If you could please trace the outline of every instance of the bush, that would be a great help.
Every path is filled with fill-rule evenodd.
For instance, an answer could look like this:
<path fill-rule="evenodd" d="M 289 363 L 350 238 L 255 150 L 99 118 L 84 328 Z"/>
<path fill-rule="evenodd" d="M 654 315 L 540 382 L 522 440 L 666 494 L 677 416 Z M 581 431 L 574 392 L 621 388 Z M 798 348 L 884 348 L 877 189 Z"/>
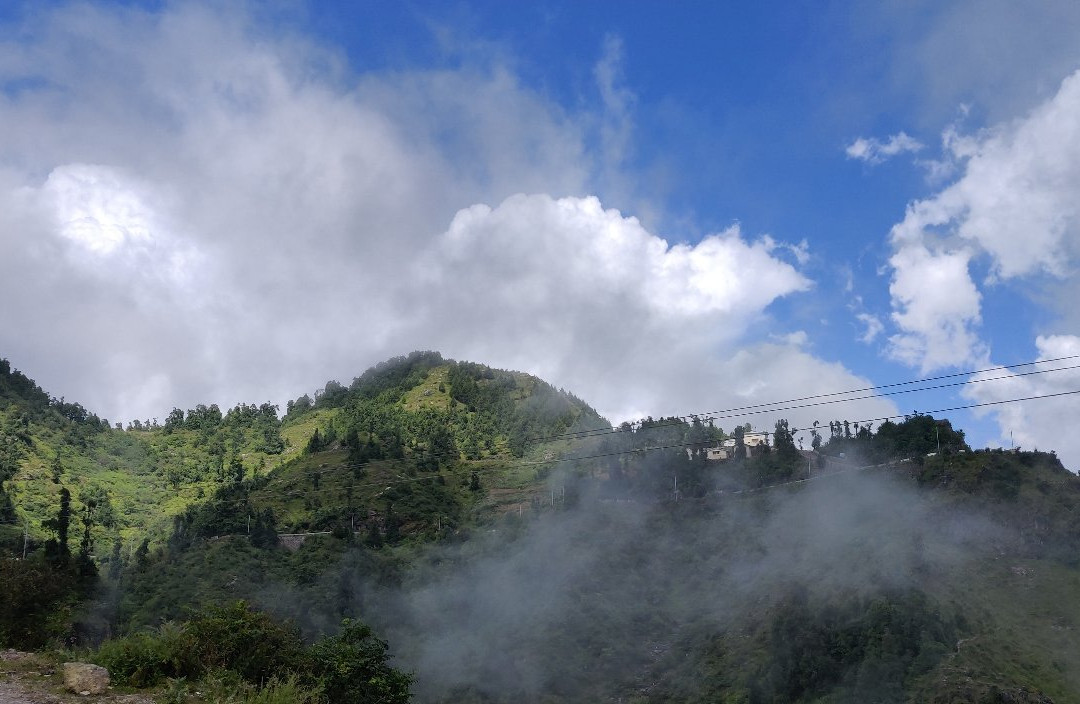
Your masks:
<path fill-rule="evenodd" d="M 362 623 L 346 619 L 337 635 L 325 637 L 312 646 L 309 653 L 312 670 L 321 680 L 324 693 L 331 702 L 346 704 L 359 704 L 376 701 L 392 704 L 409 702 L 409 691 L 413 680 L 412 676 L 394 669 L 387 664 L 387 644 L 376 637 L 370 627 Z"/>
<path fill-rule="evenodd" d="M 95 659 L 97 663 L 107 668 L 116 682 L 137 687 L 152 686 L 169 677 L 180 677 L 195 673 L 199 669 L 188 650 L 183 627 L 167 622 L 155 632 L 138 633 L 102 643 Z"/>
<path fill-rule="evenodd" d="M 167 623 L 155 631 L 136 634 L 102 643 L 94 660 L 107 668 L 118 683 L 141 687 L 153 686 L 166 678 L 197 680 L 205 678 L 207 688 L 217 692 L 212 701 L 261 703 L 290 702 L 317 702 L 323 693 L 331 702 L 344 704 L 376 701 L 394 704 L 407 702 L 413 678 L 387 665 L 387 645 L 362 623 L 346 620 L 339 634 L 324 638 L 306 650 L 295 627 L 274 621 L 269 615 L 250 608 L 243 600 L 221 607 L 211 607 L 182 626 Z"/>
<path fill-rule="evenodd" d="M 211 607 L 182 626 L 166 623 L 156 631 L 135 634 L 105 642 L 100 646 L 95 661 L 109 669 L 118 682 L 138 687 L 152 686 L 168 677 L 198 679 L 213 670 L 231 671 L 244 680 L 258 684 L 269 681 L 275 675 L 301 672 L 304 668 L 304 648 L 297 629 L 274 621 L 269 615 L 253 610 L 242 600 L 228 606 Z"/>
<path fill-rule="evenodd" d="M 208 608 L 206 612 L 188 622 L 185 628 L 185 641 L 203 672 L 213 669 L 227 669 L 236 672 L 245 680 L 255 683 L 267 682 L 275 674 L 302 670 L 303 646 L 298 629 L 292 626 L 275 622 L 269 615 L 250 608 L 246 602 L 239 601 L 227 606 Z"/>
<path fill-rule="evenodd" d="M 199 686 L 204 700 L 228 704 L 323 704 L 325 700 L 317 689 L 305 687 L 296 675 L 291 675 L 283 679 L 273 678 L 262 687 L 257 687 L 240 679 L 236 674 L 226 671 L 219 671 L 209 674 Z"/>

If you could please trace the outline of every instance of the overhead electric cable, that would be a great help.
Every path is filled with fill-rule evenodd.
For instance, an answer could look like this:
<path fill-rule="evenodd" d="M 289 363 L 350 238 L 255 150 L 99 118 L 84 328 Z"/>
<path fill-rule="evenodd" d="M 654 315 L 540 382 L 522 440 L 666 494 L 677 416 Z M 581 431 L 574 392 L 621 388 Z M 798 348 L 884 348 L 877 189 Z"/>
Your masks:
<path fill-rule="evenodd" d="M 993 368 L 972 372 L 957 373 L 919 380 L 900 382 L 846 391 L 825 393 L 786 400 L 738 407 L 698 414 L 690 414 L 659 419 L 649 424 L 651 428 L 675 425 L 695 419 L 704 421 L 792 410 L 928 391 L 993 381 L 1000 381 L 1054 372 L 1080 369 L 1080 365 L 1037 370 L 988 378 L 970 379 L 963 381 L 847 398 L 832 398 L 839 396 L 924 383 L 934 381 L 1052 362 L 1080 359 L 1080 355 L 1064 357 Z M 528 439 L 527 443 L 547 442 L 562 439 L 580 439 L 624 432 L 620 427 L 577 431 Z M 826 399 L 800 405 L 790 405 L 815 399 Z M 644 421 L 637 421 L 631 426 L 638 426 Z"/>
<path fill-rule="evenodd" d="M 746 413 L 735 413 L 697 418 L 704 420 L 743 418 L 753 415 L 788 411 L 852 401 L 873 399 L 878 396 L 868 396 L 849 399 L 843 399 L 781 407 L 777 407 Z M 910 389 L 891 392 L 891 395 L 944 388 L 988 381 L 1006 380 L 1029 375 L 1074 369 L 1080 369 L 1080 364 L 1068 367 L 1046 370 L 1039 370 L 1006 376 L 982 379 L 966 382 L 938 385 L 921 389 Z M 667 427 L 677 425 L 683 421 L 678 418 L 690 418 L 695 416 L 679 416 L 674 420 L 660 421 L 649 426 L 649 430 L 659 427 Z M 457 459 L 458 455 L 452 452 L 428 453 L 428 459 Z M 336 468 L 354 468 L 366 466 L 370 463 L 365 461 L 358 463 L 342 463 L 333 466 Z M 402 462 L 412 466 L 413 460 L 388 458 L 378 461 L 387 462 Z M 958 410 L 977 407 L 969 405 L 942 410 Z M 1018 400 L 1028 400 L 1054 396 L 1050 395 L 1034 396 Z M 853 423 L 874 422 L 881 419 L 854 420 Z M 790 432 L 809 431 L 813 428 L 797 428 Z M 536 464 L 544 464 L 550 460 L 531 461 Z M 605 434 L 610 434 L 621 431 L 608 430 Z M 889 418 L 899 418 L 905 416 L 897 415 Z M 313 468 L 310 473 L 321 470 Z"/>
<path fill-rule="evenodd" d="M 469 470 L 480 475 L 486 475 L 521 467 L 540 466 L 569 462 L 575 462 L 674 449 L 684 449 L 702 444 L 699 442 L 680 442 L 577 456 L 568 456 L 539 460 L 522 460 L 506 466 Z M 365 482 L 319 489 L 276 493 L 278 497 L 305 497 L 332 492 L 339 493 L 348 489 L 386 486 L 387 489 L 396 484 L 437 481 L 438 473 L 423 476 L 390 478 L 379 481 Z M 927 415 L 1028 401 L 1032 401 L 1080 394 L 1080 389 L 1069 391 L 970 404 L 926 411 L 918 413 Z M 874 423 L 909 418 L 913 414 L 898 414 L 850 421 L 855 424 Z M 370 466 L 370 462 L 351 464 L 345 462 L 326 469 L 349 469 Z M 249 497 L 217 502 L 227 504 L 243 503 L 249 501 Z M 811 426 L 790 429 L 791 433 L 817 430 Z"/>
<path fill-rule="evenodd" d="M 784 405 L 875 390 L 894 388 L 983 373 L 1070 360 L 1080 359 L 1080 354 L 995 367 L 971 372 L 962 372 L 853 390 L 812 395 L 782 401 L 745 406 L 702 414 L 688 414 L 654 422 L 650 428 L 672 425 L 694 418 L 709 420 L 779 412 L 886 396 L 925 391 L 991 381 L 998 381 L 1039 374 L 1077 369 L 1080 365 L 1038 370 L 1016 374 L 897 391 L 871 396 L 838 399 L 798 405 Z M 507 465 L 485 469 L 474 469 L 469 471 L 484 475 L 519 467 L 548 465 L 554 463 L 595 459 L 667 449 L 692 447 L 701 443 L 678 443 L 672 444 L 624 450 L 581 456 L 573 456 L 536 460 L 523 460 Z M 933 414 L 1079 394 L 1080 390 L 1062 392 L 950 407 L 926 412 Z M 350 488 L 359 488 L 399 483 L 433 480 L 438 474 L 416 477 L 400 477 L 372 483 L 348 485 L 344 487 L 328 487 L 326 491 L 340 491 Z M 581 431 L 535 439 L 581 439 L 622 431 L 615 429 L 602 429 L 598 431 Z M 371 460 L 358 463 L 342 463 L 333 465 L 330 469 L 353 469 L 371 466 Z M 881 422 L 906 417 L 904 414 L 852 421 L 857 424 Z M 307 496 L 324 492 L 320 490 L 307 490 L 300 492 L 283 493 L 279 496 Z M 450 453 L 429 453 L 429 459 L 458 458 Z M 401 462 L 412 467 L 414 460 L 402 459 L 376 460 L 380 462 Z M 817 428 L 806 427 L 790 429 L 792 433 L 811 431 Z M 182 491 L 197 491 L 206 487 L 189 485 Z"/>

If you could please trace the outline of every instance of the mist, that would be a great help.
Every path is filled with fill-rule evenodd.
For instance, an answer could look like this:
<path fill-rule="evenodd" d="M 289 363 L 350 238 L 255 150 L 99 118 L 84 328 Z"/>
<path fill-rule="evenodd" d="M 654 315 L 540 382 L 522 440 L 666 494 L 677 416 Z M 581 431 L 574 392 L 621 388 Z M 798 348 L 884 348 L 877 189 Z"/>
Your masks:
<path fill-rule="evenodd" d="M 350 580 L 355 610 L 389 641 L 398 665 L 415 673 L 417 701 L 598 701 L 651 693 L 656 687 L 678 692 L 680 668 L 693 667 L 691 652 L 718 635 L 767 631 L 777 606 L 794 599 L 803 608 L 842 608 L 920 591 L 944 599 L 943 577 L 974 559 L 1001 551 L 1016 538 L 989 518 L 915 487 L 906 473 L 881 469 L 828 476 L 803 484 L 668 503 L 610 502 L 586 491 L 571 505 L 521 517 L 510 514 L 460 543 L 425 547 L 390 584 L 363 571 L 372 568 L 347 559 L 322 578 L 324 590 Z M 728 650 L 725 658 L 751 657 Z"/>

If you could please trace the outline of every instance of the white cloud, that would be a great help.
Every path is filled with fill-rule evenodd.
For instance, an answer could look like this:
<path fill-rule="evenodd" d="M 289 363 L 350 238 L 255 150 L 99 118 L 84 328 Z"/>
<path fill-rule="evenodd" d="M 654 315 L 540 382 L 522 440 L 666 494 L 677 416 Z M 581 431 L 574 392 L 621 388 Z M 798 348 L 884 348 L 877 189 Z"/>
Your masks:
<path fill-rule="evenodd" d="M 411 349 L 439 349 L 451 356 L 530 371 L 579 394 L 616 419 L 745 405 L 753 389 L 772 399 L 868 384 L 802 351 L 799 339 L 769 345 L 771 303 L 806 290 L 811 283 L 779 254 L 804 259 L 806 246 L 745 237 L 736 226 L 692 244 L 671 244 L 594 197 L 557 197 L 589 193 L 608 165 L 586 146 L 596 116 L 570 113 L 524 87 L 498 63 L 448 70 L 351 74 L 338 57 L 297 36 L 284 36 L 243 14 L 184 4 L 158 12 L 79 5 L 35 14 L 29 42 L 0 45 L 0 81 L 23 81 L 29 88 L 0 102 L 0 296 L 19 305 L 0 307 L 0 353 L 58 395 L 77 400 L 114 420 L 163 416 L 173 404 L 285 401 L 331 378 L 347 380 L 371 364 Z M 608 111 L 627 104 L 612 75 L 600 73 Z M 879 415 L 889 404 L 881 401 L 865 412 Z"/>
<path fill-rule="evenodd" d="M 922 143 L 902 131 L 897 134 L 893 135 L 883 142 L 875 138 L 858 138 L 845 148 L 845 152 L 850 159 L 856 159 L 874 165 L 882 163 L 888 159 L 903 153 L 920 151 L 923 147 Z"/>
<path fill-rule="evenodd" d="M 332 54 L 295 37 L 281 37 L 247 17 L 184 4 L 159 13 L 77 6 L 34 15 L 29 43 L 0 45 L 0 81 L 24 81 L 29 88 L 0 101 L 0 123 L 6 136 L 0 155 L 0 284 L 4 298 L 23 302 L 0 310 L 1 352 L 48 387 L 111 417 L 162 415 L 173 404 L 287 398 L 331 376 L 347 379 L 383 356 L 404 351 L 386 347 L 403 318 L 395 297 L 411 258 L 444 228 L 461 203 L 502 198 L 518 189 L 581 190 L 590 167 L 579 126 L 555 107 L 522 87 L 497 65 L 442 72 L 360 76 L 348 82 Z"/>
<path fill-rule="evenodd" d="M 110 170 L 86 165 L 75 164 L 56 169 L 50 174 L 43 189 L 52 199 L 61 235 L 80 244 L 93 253 L 107 254 L 126 244 L 136 245 L 152 239 L 151 214 L 139 197 L 123 184 Z"/>
<path fill-rule="evenodd" d="M 920 366 L 924 372 L 943 367 L 977 363 L 985 357 L 986 351 L 975 330 L 980 320 L 980 295 L 968 273 L 970 253 L 964 250 L 934 252 L 920 244 L 910 244 L 901 248 L 889 261 L 895 272 L 890 288 L 895 310 L 891 317 L 902 332 L 890 337 L 890 354 L 912 366 Z"/>
<path fill-rule="evenodd" d="M 1071 471 L 1080 471 L 1080 436 L 1067 430 L 1076 420 L 1076 395 L 1069 395 L 1014 403 L 1009 403 L 976 409 L 978 416 L 994 415 L 1000 432 L 999 444 L 1008 448 L 1012 442 L 1024 449 L 1054 450 Z M 1039 336 L 1035 342 L 1040 363 L 1014 372 L 991 371 L 973 375 L 971 384 L 964 389 L 964 397 L 978 403 L 993 403 L 1080 390 L 1080 370 L 1048 371 L 1076 365 L 1076 360 L 1053 362 L 1044 361 L 1080 355 L 1080 337 L 1072 335 Z M 1028 374 L 1033 371 L 1046 373 Z"/>
<path fill-rule="evenodd" d="M 865 332 L 857 339 L 866 344 L 872 344 L 884 330 L 884 325 L 878 317 L 869 313 L 858 313 L 855 318 L 865 325 Z"/>
<path fill-rule="evenodd" d="M 1065 79 L 1055 94 L 1022 118 L 966 136 L 951 128 L 944 134 L 945 162 L 960 173 L 955 181 L 929 198 L 910 204 L 904 219 L 892 229 L 892 283 L 893 319 L 901 331 L 890 339 L 893 355 L 925 371 L 953 365 L 989 365 L 988 345 L 982 335 L 1004 334 L 1014 336 L 1021 319 L 993 321 L 995 329 L 981 331 L 983 294 L 970 273 L 977 263 L 988 271 L 982 287 L 1010 282 L 1015 290 L 1029 292 L 1033 299 L 1053 285 L 1070 291 L 1060 299 L 1063 334 L 1038 336 L 1036 344 L 1040 360 L 1080 353 L 1080 339 L 1071 331 L 1074 285 L 1069 283 L 1076 268 L 1080 237 L 1080 74 L 1079 70 Z M 1080 469 L 1080 444 L 1060 429 L 1076 422 L 1075 402 L 1065 397 L 983 408 L 979 414 L 996 418 L 1005 445 L 1010 434 L 1022 447 L 1056 448 L 1071 469 Z M 982 403 L 1080 389 L 1080 377 L 1074 371 L 1032 376 L 1009 375 L 1008 380 L 975 384 L 965 389 L 964 396 Z"/>
<path fill-rule="evenodd" d="M 803 330 L 796 331 L 782 335 L 774 335 L 773 339 L 777 341 L 788 345 L 794 348 L 798 348 L 806 346 L 810 341 L 809 335 Z"/>
<path fill-rule="evenodd" d="M 54 168 L 38 192 L 28 188 L 23 195 L 36 194 L 40 210 L 54 216 L 54 231 L 67 242 L 66 257 L 73 267 L 78 267 L 89 275 L 113 280 L 121 278 L 127 281 L 130 288 L 137 289 L 141 301 L 157 301 L 162 295 L 181 305 L 201 299 L 196 283 L 201 279 L 202 255 L 194 244 L 185 243 L 170 232 L 173 226 L 160 215 L 167 210 L 166 200 L 150 188 L 110 167 L 87 164 L 69 164 Z"/>
<path fill-rule="evenodd" d="M 595 197 L 554 199 L 545 195 L 517 195 L 492 208 L 480 204 L 459 212 L 437 245 L 417 262 L 413 308 L 426 311 L 431 320 L 421 326 L 437 331 L 441 348 L 451 354 L 533 372 L 564 385 L 600 405 L 601 412 L 621 420 L 639 413 L 678 412 L 678 405 L 708 404 L 731 394 L 728 381 L 709 372 L 714 356 L 730 351 L 775 299 L 808 289 L 810 283 L 789 264 L 773 257 L 774 243 L 745 241 L 736 225 L 693 246 L 670 244 L 645 230 L 637 219 L 603 207 Z M 702 377 L 714 379 L 713 386 L 699 384 Z"/>
<path fill-rule="evenodd" d="M 968 271 L 975 257 L 989 261 L 990 281 L 1038 276 L 1061 277 L 1072 271 L 1080 238 L 1080 205 L 1075 195 L 1080 192 L 1080 71 L 1065 79 L 1056 95 L 1024 118 L 969 137 L 948 136 L 946 142 L 954 159 L 964 164 L 959 179 L 932 197 L 910 204 L 904 219 L 892 229 L 893 319 L 902 331 L 892 339 L 894 355 L 925 370 L 979 361 L 986 349 L 975 329 L 980 320 L 980 294 Z"/>
<path fill-rule="evenodd" d="M 554 201 L 550 198 L 517 196 L 503 203 L 495 212 L 479 207 L 458 214 L 448 234 L 457 246 L 466 241 L 495 249 L 501 258 L 516 245 L 523 259 L 540 242 L 553 257 L 544 265 L 571 271 L 597 295 L 607 291 L 640 299 L 640 305 L 661 318 L 675 313 L 688 319 L 719 312 L 739 321 L 757 314 L 776 298 L 808 288 L 810 283 L 792 267 L 771 256 L 776 244 L 769 240 L 749 243 L 742 239 L 738 225 L 702 239 L 697 245 L 673 245 L 645 231 L 635 217 L 623 217 L 617 210 L 604 210 L 596 198 L 566 198 Z"/>
<path fill-rule="evenodd" d="M 990 255 L 995 271 L 1004 279 L 1042 271 L 1057 276 L 1067 273 L 1080 233 L 1080 205 L 1076 196 L 1080 189 L 1080 71 L 1065 80 L 1055 97 L 1038 108 L 1022 121 L 992 132 L 981 140 L 970 157 L 963 177 L 938 198 L 946 204 L 959 236 L 976 243 Z"/>

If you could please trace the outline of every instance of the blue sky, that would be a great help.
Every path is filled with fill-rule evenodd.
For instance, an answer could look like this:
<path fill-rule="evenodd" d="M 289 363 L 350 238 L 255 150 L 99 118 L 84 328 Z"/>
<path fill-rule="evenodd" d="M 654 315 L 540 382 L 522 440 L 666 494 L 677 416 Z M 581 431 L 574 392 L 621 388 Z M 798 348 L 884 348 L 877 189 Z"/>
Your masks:
<path fill-rule="evenodd" d="M 710 410 L 1080 353 L 1080 322 L 1074 309 L 1080 182 L 1080 9 L 1068 1 L 1023 8 L 1007 2 L 763 3 L 305 3 L 8 3 L 0 13 L 0 290 L 0 353 L 48 388 L 114 419 L 163 417 L 172 406 L 290 399 L 333 378 L 347 381 L 378 360 L 418 348 L 539 374 L 587 399 L 612 420 Z M 824 415 L 791 411 L 795 423 L 876 416 L 1080 389 L 1080 375 L 1067 371 L 848 405 Z M 952 414 L 976 444 L 1053 447 L 1079 467 L 1080 451 L 1051 427 L 1075 412 L 1069 399 L 1008 405 L 998 412 Z"/>

